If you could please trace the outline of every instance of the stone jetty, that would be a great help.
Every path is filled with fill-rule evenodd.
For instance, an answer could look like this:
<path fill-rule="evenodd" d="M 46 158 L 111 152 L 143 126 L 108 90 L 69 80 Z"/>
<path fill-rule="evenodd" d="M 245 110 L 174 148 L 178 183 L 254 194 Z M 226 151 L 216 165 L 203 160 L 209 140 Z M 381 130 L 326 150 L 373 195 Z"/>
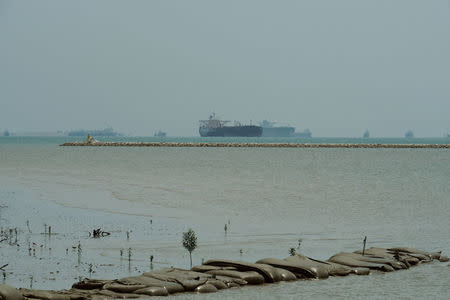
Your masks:
<path fill-rule="evenodd" d="M 211 293 L 232 288 L 238 288 L 249 285 L 274 284 L 281 281 L 312 280 L 326 279 L 330 276 L 367 275 L 373 272 L 390 272 L 409 268 L 413 266 L 438 260 L 446 263 L 450 259 L 439 252 L 428 252 L 416 249 L 404 247 L 387 248 L 371 248 L 364 251 L 346 252 L 337 253 L 325 261 L 317 260 L 298 254 L 283 259 L 273 258 L 265 258 L 253 263 L 238 261 L 218 259 L 213 259 L 187 270 L 176 268 L 169 268 L 145 273 L 141 275 L 112 280 L 98 279 L 85 279 L 76 283 L 68 290 L 55 291 L 20 289 L 16 289 L 7 285 L 0 285 L 0 299 L 11 300 L 39 299 L 46 300 L 81 300 L 144 298 L 151 296 L 165 296 L 182 293 Z"/>
<path fill-rule="evenodd" d="M 61 146 L 83 146 L 106 147 L 216 147 L 231 148 L 235 147 L 242 148 L 384 148 L 407 149 L 450 149 L 450 144 L 373 144 L 331 143 L 232 143 L 210 142 L 199 142 L 195 143 L 191 142 L 100 142 L 95 140 L 88 142 L 67 142 L 60 145 Z"/>

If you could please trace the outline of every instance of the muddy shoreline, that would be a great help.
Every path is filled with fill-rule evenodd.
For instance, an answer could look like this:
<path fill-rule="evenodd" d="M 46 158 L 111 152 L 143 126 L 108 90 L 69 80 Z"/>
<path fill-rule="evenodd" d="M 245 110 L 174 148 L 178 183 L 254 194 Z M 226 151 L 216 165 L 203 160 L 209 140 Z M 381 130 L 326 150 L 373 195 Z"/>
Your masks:
<path fill-rule="evenodd" d="M 273 284 L 284 281 L 289 281 L 327 279 L 332 276 L 367 275 L 373 272 L 391 272 L 405 269 L 435 260 L 446 263 L 450 259 L 439 252 L 428 252 L 412 248 L 405 247 L 381 248 L 374 247 L 364 250 L 359 250 L 352 252 L 341 252 L 334 255 L 324 262 L 294 253 L 285 259 L 265 258 L 253 263 L 232 260 L 212 259 L 189 270 L 176 268 L 170 268 L 144 273 L 140 275 L 111 280 L 97 279 L 85 279 L 73 284 L 71 289 L 56 291 L 48 290 L 16 289 L 8 285 L 0 285 L 0 299 L 10 300 L 43 299 L 71 300 L 76 299 L 106 299 L 147 298 L 151 296 L 165 296 L 183 293 L 212 293 L 232 288 L 238 288 L 249 285 Z"/>

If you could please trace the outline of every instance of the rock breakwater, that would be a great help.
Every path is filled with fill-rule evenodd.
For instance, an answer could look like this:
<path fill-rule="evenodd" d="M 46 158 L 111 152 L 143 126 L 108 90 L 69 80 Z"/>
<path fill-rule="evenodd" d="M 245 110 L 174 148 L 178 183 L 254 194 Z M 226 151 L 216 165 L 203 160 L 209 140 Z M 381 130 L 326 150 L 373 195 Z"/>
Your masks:
<path fill-rule="evenodd" d="M 285 281 L 325 279 L 330 276 L 367 275 L 373 272 L 390 272 L 409 268 L 413 266 L 438 260 L 445 263 L 450 259 L 439 252 L 428 252 L 412 248 L 402 247 L 387 248 L 374 248 L 366 249 L 363 256 L 362 251 L 348 252 L 341 252 L 324 261 L 314 259 L 298 254 L 283 259 L 271 258 L 265 258 L 253 263 L 239 261 L 215 259 L 207 261 L 202 265 L 194 267 L 190 270 L 174 268 L 168 268 L 156 271 L 143 273 L 142 275 L 112 280 L 90 279 L 85 279 L 74 284 L 70 290 L 52 291 L 21 289 L 16 289 L 7 285 L 0 285 L 0 299 L 10 300 L 43 299 L 59 300 L 92 299 L 106 299 L 147 298 L 151 296 L 165 296 L 181 293 L 209 293 L 232 288 L 236 288 L 248 285 L 269 284 Z"/>
<path fill-rule="evenodd" d="M 406 149 L 450 149 L 450 144 L 363 144 L 341 143 L 337 144 L 331 143 L 223 143 L 205 142 L 201 143 L 181 142 L 101 142 L 95 141 L 93 142 L 67 142 L 60 145 L 61 146 L 83 146 L 106 147 L 216 147 L 231 148 L 235 147 L 240 148 L 383 148 Z"/>

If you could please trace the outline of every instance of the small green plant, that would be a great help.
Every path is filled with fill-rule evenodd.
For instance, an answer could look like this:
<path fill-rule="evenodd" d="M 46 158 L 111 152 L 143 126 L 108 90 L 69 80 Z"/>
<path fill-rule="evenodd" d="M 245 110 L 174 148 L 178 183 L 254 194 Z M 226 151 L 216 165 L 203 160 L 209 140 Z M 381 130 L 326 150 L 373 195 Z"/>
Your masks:
<path fill-rule="evenodd" d="M 297 249 L 300 249 L 302 243 L 302 239 L 298 239 L 298 244 Z"/>
<path fill-rule="evenodd" d="M 293 256 L 297 253 L 296 252 L 295 248 L 290 248 L 289 250 L 289 254 L 292 256 Z"/>
<path fill-rule="evenodd" d="M 92 277 L 93 269 L 93 265 L 91 262 L 89 265 L 89 277 L 91 278 Z"/>
<path fill-rule="evenodd" d="M 190 265 L 192 269 L 192 253 L 197 247 L 197 238 L 195 232 L 191 229 L 187 230 L 189 231 L 183 233 L 183 239 L 182 243 L 184 248 L 189 252 L 190 258 Z"/>
<path fill-rule="evenodd" d="M 78 260 L 78 264 L 79 266 L 81 262 L 82 248 L 80 241 L 77 247 Z"/>
<path fill-rule="evenodd" d="M 132 250 L 130 247 L 128 250 L 128 269 L 130 272 L 131 268 L 131 264 Z"/>
<path fill-rule="evenodd" d="M 30 228 L 30 223 L 28 219 L 26 222 L 26 223 L 29 233 L 33 233 L 32 232 Z"/>
<path fill-rule="evenodd" d="M 226 223 L 224 226 L 224 230 L 226 236 L 228 228 L 227 224 Z"/>

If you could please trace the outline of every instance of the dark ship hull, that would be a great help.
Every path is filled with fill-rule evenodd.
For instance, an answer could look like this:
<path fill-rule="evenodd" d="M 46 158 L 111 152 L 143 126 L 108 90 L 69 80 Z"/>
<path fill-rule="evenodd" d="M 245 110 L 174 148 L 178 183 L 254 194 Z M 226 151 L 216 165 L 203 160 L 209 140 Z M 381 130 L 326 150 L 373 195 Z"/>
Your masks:
<path fill-rule="evenodd" d="M 249 125 L 245 125 L 241 126 L 225 126 L 221 127 L 211 128 L 205 126 L 201 126 L 199 129 L 200 136 L 205 137 L 259 137 L 263 134 L 263 130 L 261 126 Z"/>
<path fill-rule="evenodd" d="M 284 126 L 280 127 L 263 127 L 262 137 L 286 137 L 293 136 L 295 129 L 296 128 L 287 126 Z"/>

